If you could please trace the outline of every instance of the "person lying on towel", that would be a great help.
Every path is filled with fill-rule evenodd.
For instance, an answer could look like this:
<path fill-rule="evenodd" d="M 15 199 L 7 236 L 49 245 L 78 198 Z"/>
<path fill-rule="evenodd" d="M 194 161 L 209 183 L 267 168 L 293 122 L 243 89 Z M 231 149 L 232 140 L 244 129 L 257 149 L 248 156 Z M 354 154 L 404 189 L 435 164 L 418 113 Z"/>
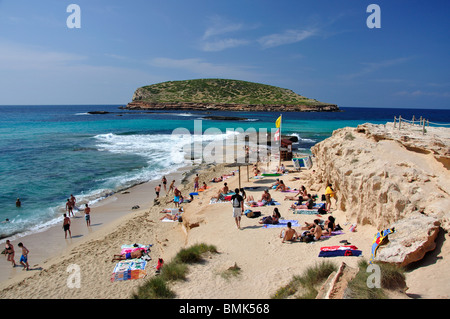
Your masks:
<path fill-rule="evenodd" d="M 143 256 L 143 252 L 142 249 L 138 249 L 140 250 L 137 250 L 123 254 L 118 255 L 114 255 L 114 257 L 112 260 L 112 261 L 119 260 L 133 259 L 140 258 Z"/>

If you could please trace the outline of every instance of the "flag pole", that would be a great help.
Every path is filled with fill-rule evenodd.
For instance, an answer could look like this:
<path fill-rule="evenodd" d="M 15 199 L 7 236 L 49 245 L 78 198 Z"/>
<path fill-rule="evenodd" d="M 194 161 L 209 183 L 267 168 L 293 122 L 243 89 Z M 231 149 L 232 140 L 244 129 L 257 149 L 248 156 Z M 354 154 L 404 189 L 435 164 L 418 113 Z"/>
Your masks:
<path fill-rule="evenodd" d="M 281 166 L 281 150 L 282 136 L 281 134 L 282 130 L 281 132 L 282 124 L 282 114 L 280 114 L 280 119 L 279 136 L 279 169 Z"/>

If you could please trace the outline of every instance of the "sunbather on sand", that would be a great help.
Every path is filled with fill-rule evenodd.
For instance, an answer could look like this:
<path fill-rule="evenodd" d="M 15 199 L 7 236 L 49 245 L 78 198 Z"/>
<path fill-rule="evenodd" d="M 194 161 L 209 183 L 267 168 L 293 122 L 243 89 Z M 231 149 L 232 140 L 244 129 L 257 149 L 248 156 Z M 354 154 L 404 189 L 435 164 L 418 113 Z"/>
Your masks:
<path fill-rule="evenodd" d="M 303 200 L 307 200 L 308 198 L 308 194 L 304 185 L 302 185 L 300 189 L 295 195 L 291 196 L 285 196 L 284 200 L 296 200 L 301 198 Z"/>
<path fill-rule="evenodd" d="M 278 210 L 278 208 L 274 208 L 274 210 L 272 216 L 267 216 L 262 218 L 259 222 L 261 224 L 276 224 L 278 223 L 281 216 Z"/>
<path fill-rule="evenodd" d="M 299 236 L 297 232 L 293 229 L 291 227 L 291 222 L 288 222 L 287 225 L 287 229 L 283 229 L 281 233 L 280 234 L 280 238 L 282 238 L 282 243 L 284 243 L 286 241 L 295 241 Z"/>
<path fill-rule="evenodd" d="M 229 193 L 229 188 L 227 184 L 228 183 L 224 183 L 224 187 L 219 190 L 216 196 L 211 197 L 211 200 L 215 199 L 218 200 L 223 199 L 224 195 Z"/>
<path fill-rule="evenodd" d="M 332 231 L 334 231 L 336 226 L 335 222 L 335 218 L 333 216 L 329 216 L 327 220 L 324 223 L 324 230 L 323 235 L 331 235 Z"/>
<path fill-rule="evenodd" d="M 271 202 L 272 200 L 271 196 L 268 190 L 266 189 L 263 194 L 260 201 L 261 202 L 265 205 Z"/>
<path fill-rule="evenodd" d="M 284 184 L 283 180 L 280 180 L 280 182 L 278 186 L 277 186 L 275 190 L 277 191 L 281 190 L 279 191 L 286 191 L 288 189 L 286 185 Z"/>
<path fill-rule="evenodd" d="M 280 181 L 277 177 L 275 184 L 274 182 L 271 186 L 272 188 L 275 187 L 276 188 L 280 183 Z"/>
<path fill-rule="evenodd" d="M 311 196 L 311 194 L 308 194 L 308 199 L 305 204 L 301 205 L 297 205 L 293 204 L 292 203 L 291 208 L 298 209 L 312 209 L 314 205 L 314 201 Z"/>
<path fill-rule="evenodd" d="M 314 227 L 310 230 L 308 230 L 302 233 L 300 241 L 307 239 L 305 238 L 309 238 L 311 240 L 318 241 L 322 235 L 323 231 L 322 232 L 322 228 L 319 224 L 319 219 L 315 219 L 317 220 L 314 220 Z"/>
<path fill-rule="evenodd" d="M 130 259 L 141 258 L 143 255 L 143 251 L 140 249 L 127 253 L 118 255 L 114 255 L 114 257 L 112 260 L 112 262 L 116 260 L 123 260 Z"/>
<path fill-rule="evenodd" d="M 165 214 L 171 213 L 175 210 L 174 209 L 168 208 L 161 210 L 160 213 L 167 213 Z M 178 213 L 182 213 L 183 211 L 183 209 L 182 208 L 178 208 Z"/>
<path fill-rule="evenodd" d="M 175 221 L 178 221 L 179 217 L 178 213 L 177 212 L 175 215 L 170 214 L 166 214 L 166 215 L 160 218 L 160 220 L 167 219 Z"/>

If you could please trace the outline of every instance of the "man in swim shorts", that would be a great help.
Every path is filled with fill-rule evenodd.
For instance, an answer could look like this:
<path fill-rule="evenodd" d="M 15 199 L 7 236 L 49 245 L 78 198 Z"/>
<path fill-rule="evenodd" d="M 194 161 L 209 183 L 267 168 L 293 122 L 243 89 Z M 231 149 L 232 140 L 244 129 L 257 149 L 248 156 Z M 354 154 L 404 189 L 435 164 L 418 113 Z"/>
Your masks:
<path fill-rule="evenodd" d="M 199 177 L 197 173 L 196 176 L 194 180 L 194 192 L 198 191 L 199 187 Z"/>
<path fill-rule="evenodd" d="M 28 255 L 29 251 L 21 242 L 17 245 L 22 249 L 22 255 L 20 259 L 20 263 L 22 264 L 24 268 L 22 269 L 25 270 L 26 268 L 27 272 L 29 270 Z"/>
<path fill-rule="evenodd" d="M 69 217 L 65 214 L 63 214 L 64 218 L 63 223 L 63 229 L 65 233 L 65 240 L 67 237 L 67 232 L 69 232 L 70 238 L 72 238 L 71 234 L 70 227 L 71 222 Z"/>
<path fill-rule="evenodd" d="M 89 206 L 88 208 L 88 204 L 85 204 L 85 210 L 84 208 L 85 218 L 87 226 L 90 226 L 91 221 L 90 220 L 90 212 L 91 210 Z"/>
<path fill-rule="evenodd" d="M 118 260 L 123 260 L 141 258 L 143 255 L 143 253 L 141 249 L 137 249 L 139 250 L 132 251 L 124 254 L 116 255 L 113 256 L 115 257 L 111 260 L 113 261 Z"/>
<path fill-rule="evenodd" d="M 235 222 L 238 229 L 242 229 L 240 227 L 241 217 L 243 213 L 244 209 L 244 201 L 243 197 L 239 194 L 239 189 L 237 188 L 235 189 L 235 193 L 231 198 L 231 202 L 233 206 L 233 217 L 235 218 Z"/>

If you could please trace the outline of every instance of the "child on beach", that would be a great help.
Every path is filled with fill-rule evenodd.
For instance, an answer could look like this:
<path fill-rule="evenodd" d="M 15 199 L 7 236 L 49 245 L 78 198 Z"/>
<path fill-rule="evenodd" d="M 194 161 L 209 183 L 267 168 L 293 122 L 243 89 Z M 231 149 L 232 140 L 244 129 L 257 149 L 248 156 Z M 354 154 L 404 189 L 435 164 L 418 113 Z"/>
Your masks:
<path fill-rule="evenodd" d="M 28 271 L 29 270 L 28 255 L 29 251 L 21 242 L 17 245 L 22 249 L 22 254 L 20 258 L 20 262 L 23 266 L 24 267 L 23 270 L 27 269 L 26 270 Z"/>

